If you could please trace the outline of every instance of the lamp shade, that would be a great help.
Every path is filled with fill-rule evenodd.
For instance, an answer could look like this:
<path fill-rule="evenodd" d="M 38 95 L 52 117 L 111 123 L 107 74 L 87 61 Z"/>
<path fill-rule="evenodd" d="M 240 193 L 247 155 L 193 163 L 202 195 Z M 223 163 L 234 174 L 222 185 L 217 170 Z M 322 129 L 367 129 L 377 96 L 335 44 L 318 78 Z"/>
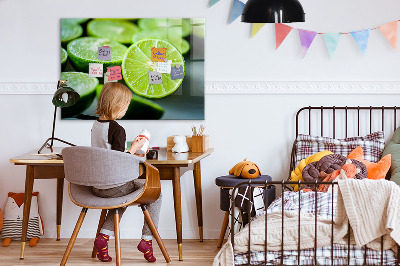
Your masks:
<path fill-rule="evenodd" d="M 303 8 L 301 4 L 298 0 L 248 0 L 244 7 L 242 14 L 242 22 L 253 23 L 280 23 L 301 22 L 305 22 L 305 14 Z"/>
<path fill-rule="evenodd" d="M 57 107 L 68 107 L 74 105 L 80 98 L 80 96 L 76 91 L 69 87 L 63 86 L 64 87 L 59 87 L 59 89 L 54 93 L 52 101 L 53 105 Z"/>

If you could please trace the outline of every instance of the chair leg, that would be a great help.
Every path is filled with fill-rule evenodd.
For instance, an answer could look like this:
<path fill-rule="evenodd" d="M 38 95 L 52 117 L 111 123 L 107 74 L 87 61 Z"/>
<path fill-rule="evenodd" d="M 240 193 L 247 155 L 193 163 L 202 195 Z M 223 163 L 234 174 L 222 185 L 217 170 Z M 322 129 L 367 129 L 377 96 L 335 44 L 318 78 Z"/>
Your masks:
<path fill-rule="evenodd" d="M 61 262 L 60 265 L 63 266 L 65 265 L 71 252 L 73 246 L 78 234 L 84 219 L 87 212 L 87 208 L 82 208 L 82 210 L 79 217 L 73 232 L 67 247 Z"/>
<path fill-rule="evenodd" d="M 155 238 L 164 257 L 167 263 L 170 263 L 171 261 L 171 260 L 167 251 L 164 245 L 156 227 L 152 219 L 150 214 L 145 205 L 140 205 L 144 214 L 145 219 L 149 226 L 151 230 L 153 235 Z"/>
<path fill-rule="evenodd" d="M 107 213 L 107 209 L 102 209 L 102 211 L 100 217 L 97 231 L 96 236 L 95 240 L 97 238 L 103 225 L 105 221 L 105 218 Z M 96 258 L 97 252 L 97 251 L 94 245 L 93 244 L 92 257 L 92 258 Z"/>
<path fill-rule="evenodd" d="M 121 265 L 121 254 L 120 239 L 120 235 L 119 218 L 119 214 L 118 209 L 115 209 L 114 220 L 114 225 L 115 243 L 116 261 L 116 265 L 119 266 Z"/>
<path fill-rule="evenodd" d="M 225 214 L 221 229 L 219 240 L 217 246 L 217 248 L 221 248 L 223 240 L 224 240 L 224 238 L 228 224 L 229 220 L 229 211 L 226 211 Z"/>

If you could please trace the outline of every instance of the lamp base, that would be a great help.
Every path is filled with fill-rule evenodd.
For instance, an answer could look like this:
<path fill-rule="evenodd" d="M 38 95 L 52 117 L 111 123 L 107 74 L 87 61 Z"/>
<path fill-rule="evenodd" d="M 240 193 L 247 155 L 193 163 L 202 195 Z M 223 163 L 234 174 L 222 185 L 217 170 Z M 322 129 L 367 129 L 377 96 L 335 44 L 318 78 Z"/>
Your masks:
<path fill-rule="evenodd" d="M 52 138 L 48 138 L 38 151 L 38 154 L 40 154 L 43 149 L 46 148 L 50 148 L 51 152 L 53 152 L 53 141 L 56 140 L 63 143 L 67 144 L 71 146 L 76 146 L 76 145 L 63 140 L 58 138 L 50 137 Z M 51 144 L 48 143 L 51 141 Z"/>

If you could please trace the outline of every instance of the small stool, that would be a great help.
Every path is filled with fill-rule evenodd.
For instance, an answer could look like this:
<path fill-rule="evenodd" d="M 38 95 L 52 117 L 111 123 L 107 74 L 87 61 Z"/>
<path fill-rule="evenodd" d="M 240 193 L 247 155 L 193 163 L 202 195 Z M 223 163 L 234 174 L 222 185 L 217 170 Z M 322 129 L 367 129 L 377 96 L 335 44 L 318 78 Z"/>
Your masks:
<path fill-rule="evenodd" d="M 225 214 L 217 247 L 220 248 L 224 239 L 229 220 L 230 210 L 230 197 L 229 199 L 230 189 L 234 188 L 237 184 L 251 180 L 252 181 L 261 181 L 265 182 L 266 180 L 273 181 L 271 177 L 267 175 L 262 175 L 254 179 L 248 179 L 237 177 L 233 175 L 229 175 L 225 176 L 216 177 L 215 181 L 216 185 L 220 187 L 220 209 L 225 212 Z M 268 193 L 267 206 L 272 203 L 275 199 L 275 186 L 268 187 Z M 254 187 L 258 187 L 255 184 Z"/>

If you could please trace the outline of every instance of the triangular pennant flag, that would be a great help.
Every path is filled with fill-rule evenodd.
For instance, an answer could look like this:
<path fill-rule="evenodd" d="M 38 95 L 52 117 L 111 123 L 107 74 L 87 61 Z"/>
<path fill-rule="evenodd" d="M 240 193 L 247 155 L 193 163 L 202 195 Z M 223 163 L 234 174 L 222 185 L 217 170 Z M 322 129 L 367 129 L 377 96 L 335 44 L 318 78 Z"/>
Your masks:
<path fill-rule="evenodd" d="M 339 41 L 340 38 L 342 34 L 338 33 L 325 33 L 323 35 L 327 48 L 331 58 L 333 57 L 335 51 L 336 51 Z"/>
<path fill-rule="evenodd" d="M 252 31 L 251 38 L 253 38 L 265 24 L 266 23 L 252 23 Z"/>
<path fill-rule="evenodd" d="M 278 49 L 278 48 L 290 32 L 292 29 L 293 28 L 284 24 L 279 23 L 275 23 L 276 42 L 276 49 Z"/>
<path fill-rule="evenodd" d="M 383 34 L 394 49 L 396 50 L 397 46 L 397 37 L 398 25 L 398 21 L 392 21 L 394 22 L 387 23 L 378 27 Z"/>
<path fill-rule="evenodd" d="M 233 4 L 231 12 L 231 14 L 230 18 L 229 23 L 231 23 L 241 15 L 244 7 L 245 5 L 244 3 L 238 0 L 233 0 Z"/>
<path fill-rule="evenodd" d="M 210 7 L 212 6 L 221 0 L 210 0 L 209 8 Z"/>
<path fill-rule="evenodd" d="M 363 55 L 365 54 L 368 44 L 369 37 L 370 33 L 370 29 L 365 29 L 367 30 L 357 31 L 351 32 L 352 35 L 357 44 L 361 51 Z"/>
<path fill-rule="evenodd" d="M 317 33 L 317 32 L 310 31 L 299 29 L 300 43 L 301 41 L 302 51 L 302 57 L 304 58 L 307 52 L 315 37 Z"/>

